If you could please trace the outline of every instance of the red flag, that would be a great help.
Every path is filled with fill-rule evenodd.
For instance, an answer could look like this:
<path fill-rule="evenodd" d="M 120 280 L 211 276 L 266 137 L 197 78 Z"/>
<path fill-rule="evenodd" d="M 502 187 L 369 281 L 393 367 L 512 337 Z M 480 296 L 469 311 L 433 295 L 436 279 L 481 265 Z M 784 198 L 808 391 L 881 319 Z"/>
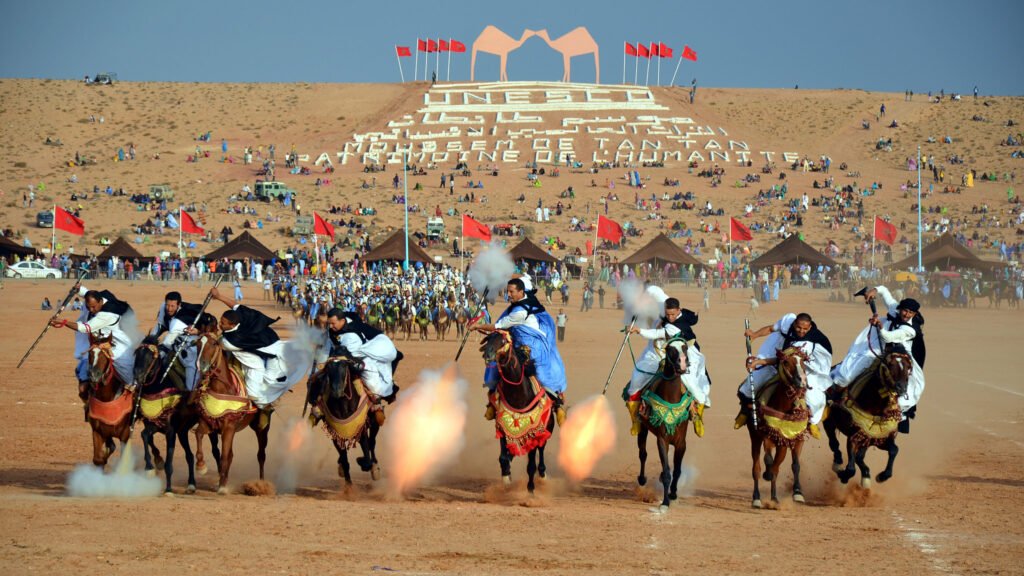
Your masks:
<path fill-rule="evenodd" d="M 314 211 L 314 234 L 329 236 L 333 242 L 335 238 L 334 231 L 334 227 Z"/>
<path fill-rule="evenodd" d="M 417 50 L 421 52 L 426 52 L 427 50 L 427 44 L 424 40 L 418 39 L 417 42 Z"/>
<path fill-rule="evenodd" d="M 438 46 L 436 41 L 432 39 L 427 39 L 427 52 L 429 53 L 438 52 Z"/>
<path fill-rule="evenodd" d="M 637 55 L 641 57 L 650 58 L 651 54 L 646 46 L 638 43 L 637 48 Z"/>
<path fill-rule="evenodd" d="M 62 208 L 55 206 L 54 217 L 54 228 L 62 230 L 80 236 L 84 235 L 85 229 L 85 225 L 83 220 Z"/>
<path fill-rule="evenodd" d="M 659 44 L 655 43 L 651 43 L 649 52 L 651 57 L 659 56 L 660 55 L 659 48 Z"/>
<path fill-rule="evenodd" d="M 659 43 L 659 53 L 660 57 L 665 58 L 672 58 L 673 54 L 672 48 L 663 43 Z"/>
<path fill-rule="evenodd" d="M 477 238 L 486 241 L 491 241 L 491 230 L 484 224 L 476 220 L 469 216 L 464 214 L 463 217 L 463 237 Z"/>
<path fill-rule="evenodd" d="M 624 235 L 624 232 L 621 226 L 616 222 L 602 215 L 599 215 L 597 229 L 597 236 L 600 238 L 606 239 L 616 244 L 620 242 Z"/>
<path fill-rule="evenodd" d="M 730 230 L 730 239 L 740 241 L 749 241 L 754 240 L 750 229 L 735 218 L 730 218 L 731 229 Z"/>
<path fill-rule="evenodd" d="M 441 52 L 445 52 L 450 50 L 450 47 L 448 41 L 439 38 L 438 43 L 438 51 Z"/>
<path fill-rule="evenodd" d="M 874 230 L 874 234 L 877 240 L 892 245 L 894 244 L 898 234 L 896 226 L 876 216 L 875 219 Z"/>
<path fill-rule="evenodd" d="M 451 52 L 462 53 L 466 52 L 466 48 L 464 44 L 460 42 L 455 40 L 451 40 L 449 48 Z"/>
<path fill-rule="evenodd" d="M 409 47 L 401 46 L 396 46 L 396 52 L 398 57 L 409 57 L 412 55 Z"/>
<path fill-rule="evenodd" d="M 697 53 L 688 46 L 684 46 L 683 53 L 682 51 L 681 57 L 692 61 L 697 61 Z"/>
<path fill-rule="evenodd" d="M 205 230 L 197 224 L 193 217 L 183 210 L 180 210 L 179 224 L 183 233 L 196 234 L 205 234 Z"/>
<path fill-rule="evenodd" d="M 633 56 L 637 56 L 638 54 L 637 49 L 634 45 L 627 43 L 625 45 L 625 54 L 628 55 Z"/>

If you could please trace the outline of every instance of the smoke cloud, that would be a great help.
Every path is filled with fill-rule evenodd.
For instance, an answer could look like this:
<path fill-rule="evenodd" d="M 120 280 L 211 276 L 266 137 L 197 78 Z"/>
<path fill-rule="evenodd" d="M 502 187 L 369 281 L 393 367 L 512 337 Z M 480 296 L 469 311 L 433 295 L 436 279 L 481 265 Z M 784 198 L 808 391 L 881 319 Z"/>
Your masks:
<path fill-rule="evenodd" d="M 134 470 L 135 463 L 131 443 L 122 448 L 121 456 L 112 466 L 113 472 L 108 474 L 104 470 L 90 464 L 79 464 L 69 475 L 66 488 L 68 495 L 75 497 L 102 498 L 134 498 L 159 496 L 164 490 L 164 481 L 158 477 L 149 477 L 143 472 Z"/>
<path fill-rule="evenodd" d="M 639 280 L 627 279 L 620 283 L 618 291 L 623 303 L 624 315 L 624 324 L 629 324 L 635 316 L 640 326 L 648 326 L 654 324 L 663 313 L 663 302 L 667 297 L 662 289 L 656 286 L 645 287 Z"/>
<path fill-rule="evenodd" d="M 486 289 L 489 301 L 494 302 L 500 292 L 504 289 L 515 270 L 514 264 L 507 252 L 495 242 L 490 244 L 479 253 L 471 264 L 468 274 L 469 279 L 474 289 L 481 293 Z"/>

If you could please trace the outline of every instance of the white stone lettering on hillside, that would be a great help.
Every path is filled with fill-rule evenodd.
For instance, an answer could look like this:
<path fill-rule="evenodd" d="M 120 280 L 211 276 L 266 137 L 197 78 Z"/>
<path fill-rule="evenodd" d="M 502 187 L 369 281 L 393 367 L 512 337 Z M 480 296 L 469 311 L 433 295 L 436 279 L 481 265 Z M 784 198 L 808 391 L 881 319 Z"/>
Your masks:
<path fill-rule="evenodd" d="M 639 162 L 753 162 L 754 158 L 768 162 L 780 155 L 786 163 L 797 162 L 800 153 L 754 150 L 746 140 L 732 138 L 724 127 L 700 123 L 689 116 L 673 115 L 670 108 L 659 103 L 653 90 L 642 87 L 549 82 L 509 82 L 501 83 L 459 83 L 433 87 L 424 95 L 421 108 L 388 122 L 384 130 L 353 134 L 338 153 L 321 153 L 315 158 L 318 166 L 335 158 L 338 165 L 399 162 L 408 149 L 411 161 L 441 163 L 460 161 L 518 163 L 527 160 L 542 164 L 575 161 L 634 163 Z"/>

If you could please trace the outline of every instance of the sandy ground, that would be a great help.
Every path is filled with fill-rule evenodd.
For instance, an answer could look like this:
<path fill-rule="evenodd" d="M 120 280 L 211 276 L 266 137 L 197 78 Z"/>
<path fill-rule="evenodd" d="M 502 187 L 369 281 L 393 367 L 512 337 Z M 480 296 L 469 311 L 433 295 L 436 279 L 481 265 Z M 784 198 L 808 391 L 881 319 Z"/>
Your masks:
<path fill-rule="evenodd" d="M 685 490 L 666 516 L 650 512 L 652 490 L 638 491 L 636 444 L 627 434 L 627 413 L 613 400 L 618 440 L 614 450 L 580 486 L 569 486 L 557 463 L 558 431 L 548 451 L 549 478 L 531 499 L 521 483 L 506 493 L 500 487 L 493 427 L 482 419 L 483 393 L 474 383 L 469 390 L 470 415 L 462 455 L 440 477 L 401 500 L 391 499 L 363 473 L 355 472 L 355 489 L 341 492 L 331 445 L 319 431 L 303 447 L 294 492 L 272 497 L 216 496 L 214 475 L 200 477 L 198 495 L 184 495 L 184 463 L 179 449 L 174 498 L 99 500 L 67 497 L 63 486 L 72 467 L 91 458 L 91 439 L 75 394 L 69 332 L 50 332 L 22 369 L 14 367 L 49 316 L 36 309 L 43 294 L 59 300 L 69 284 L 61 282 L 8 281 L 0 293 L 4 347 L 0 355 L 0 438 L 0 569 L 6 574 L 63 573 L 216 573 L 370 573 L 394 571 L 410 574 L 624 574 L 741 573 L 796 574 L 826 570 L 835 574 L 910 573 L 1006 574 L 1022 572 L 1024 529 L 1021 524 L 1024 393 L 1014 338 L 1021 311 L 927 310 L 928 385 L 912 435 L 903 437 L 894 479 L 867 492 L 839 485 L 831 472 L 826 442 L 813 440 L 805 447 L 802 476 L 808 503 L 800 506 L 789 499 L 790 473 L 785 465 L 780 510 L 751 510 L 749 443 L 744 432 L 733 431 L 734 388 L 743 376 L 742 320 L 749 306 L 735 290 L 723 304 L 717 291 L 697 330 L 715 383 L 705 439 L 690 436 Z M 618 343 L 618 311 L 581 312 L 570 306 L 567 340 L 561 349 L 569 370 L 569 400 L 574 403 L 600 391 Z M 797 307 L 812 313 L 841 355 L 867 317 L 865 306 L 824 302 L 825 293 L 793 289 L 783 293 L 783 302 L 762 306 L 753 324 L 766 324 Z M 103 282 L 101 286 L 130 301 L 147 322 L 165 291 L 180 288 L 187 300 L 200 301 L 203 289 L 183 284 Z M 421 369 L 442 367 L 454 357 L 456 343 L 398 342 L 407 357 L 397 380 L 409 388 Z M 300 394 L 289 394 L 274 419 L 267 478 L 280 480 L 286 455 L 284 434 L 301 410 Z M 237 445 L 232 488 L 256 477 L 254 441 L 246 432 Z M 472 344 L 459 367 L 470 382 L 477 382 L 483 365 Z M 699 308 L 698 291 L 678 289 L 686 307 Z M 625 362 L 616 370 L 615 393 L 629 375 Z M 516 460 L 512 478 L 521 482 L 525 463 Z M 879 472 L 884 459 L 875 451 L 868 462 Z M 381 450 L 384 476 L 393 464 Z"/>

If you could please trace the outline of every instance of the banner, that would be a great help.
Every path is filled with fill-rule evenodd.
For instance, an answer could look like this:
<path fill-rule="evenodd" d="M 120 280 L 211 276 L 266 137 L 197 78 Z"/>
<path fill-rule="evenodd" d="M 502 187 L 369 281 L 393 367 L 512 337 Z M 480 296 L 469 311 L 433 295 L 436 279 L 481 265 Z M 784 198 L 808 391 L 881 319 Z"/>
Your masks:
<path fill-rule="evenodd" d="M 673 56 L 673 52 L 672 48 L 663 43 L 659 43 L 658 54 L 661 58 L 670 58 Z"/>
<path fill-rule="evenodd" d="M 448 41 L 440 39 L 438 41 L 438 51 L 441 52 L 446 52 L 450 50 L 450 47 Z"/>
<path fill-rule="evenodd" d="M 618 244 L 624 236 L 624 232 L 621 226 L 616 222 L 602 215 L 599 215 L 597 227 L 597 236 L 612 242 Z"/>
<path fill-rule="evenodd" d="M 418 39 L 417 42 L 417 50 L 420 52 L 426 52 L 427 50 L 427 44 L 424 40 Z"/>
<path fill-rule="evenodd" d="M 631 44 L 627 42 L 625 45 L 625 54 L 631 56 L 638 56 L 637 48 Z"/>
<path fill-rule="evenodd" d="M 197 224 L 193 217 L 183 210 L 180 210 L 180 228 L 182 233 L 197 234 L 205 234 L 205 230 Z"/>
<path fill-rule="evenodd" d="M 451 52 L 462 53 L 466 52 L 466 46 L 462 43 L 452 39 L 449 45 L 449 49 Z"/>
<path fill-rule="evenodd" d="M 683 53 L 682 51 L 681 57 L 692 61 L 697 61 L 697 53 L 688 46 L 684 46 Z"/>
<path fill-rule="evenodd" d="M 747 227 L 735 218 L 730 218 L 730 239 L 738 241 L 749 241 L 753 240 L 752 234 L 748 227 Z"/>
<path fill-rule="evenodd" d="M 650 58 L 651 56 L 650 52 L 646 46 L 638 43 L 637 48 L 637 54 L 639 57 Z"/>
<path fill-rule="evenodd" d="M 890 246 L 894 244 L 898 235 L 897 227 L 877 216 L 875 217 L 874 234 L 877 240 L 889 244 Z"/>
<path fill-rule="evenodd" d="M 398 57 L 411 57 L 411 51 L 409 47 L 401 46 L 396 46 L 396 53 Z"/>
<path fill-rule="evenodd" d="M 314 234 L 329 236 L 333 242 L 335 238 L 334 231 L 334 226 L 325 220 L 318 214 L 314 211 Z"/>
<path fill-rule="evenodd" d="M 85 225 L 83 220 L 62 208 L 55 206 L 54 211 L 54 228 L 68 232 L 76 235 L 83 236 L 85 231 Z"/>
<path fill-rule="evenodd" d="M 429 53 L 433 53 L 438 51 L 438 46 L 436 41 L 432 39 L 427 39 L 427 46 L 426 51 Z"/>
<path fill-rule="evenodd" d="M 463 237 L 476 238 L 486 241 L 491 241 L 491 231 L 489 227 L 467 215 L 463 215 Z"/>

